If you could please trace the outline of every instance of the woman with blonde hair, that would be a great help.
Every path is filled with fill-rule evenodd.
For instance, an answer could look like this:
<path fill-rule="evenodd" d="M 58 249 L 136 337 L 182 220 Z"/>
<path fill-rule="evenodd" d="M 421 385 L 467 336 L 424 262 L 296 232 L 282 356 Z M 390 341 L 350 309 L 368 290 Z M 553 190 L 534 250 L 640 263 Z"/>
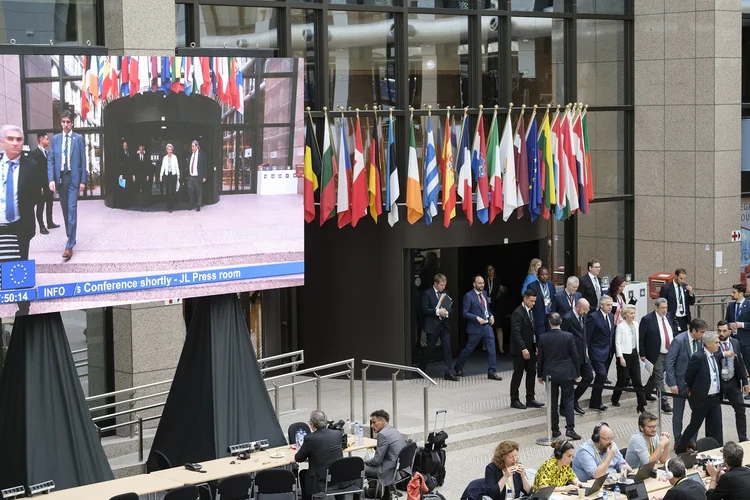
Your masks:
<path fill-rule="evenodd" d="M 536 474 L 533 489 L 535 491 L 542 487 L 551 486 L 556 486 L 555 493 L 567 493 L 571 490 L 583 486 L 576 476 L 571 466 L 575 452 L 573 444 L 567 440 L 555 441 L 552 444 L 553 452 L 553 456 L 541 465 Z"/>
<path fill-rule="evenodd" d="M 519 444 L 514 441 L 507 440 L 499 443 L 495 450 L 492 462 L 486 465 L 483 494 L 493 500 L 503 500 L 525 496 L 531 494 L 531 486 L 526 475 L 524 466 L 518 461 Z M 508 481 L 511 481 L 512 496 L 506 496 Z"/>
<path fill-rule="evenodd" d="M 529 284 L 537 280 L 537 274 L 540 267 L 542 267 L 542 262 L 539 258 L 535 258 L 530 261 L 528 273 L 522 285 L 521 292 L 522 297 Z"/>
<path fill-rule="evenodd" d="M 621 309 L 622 320 L 615 330 L 615 353 L 617 372 L 617 378 L 616 387 L 624 388 L 629 378 L 636 392 L 638 413 L 645 411 L 646 402 L 641 379 L 639 349 L 639 337 L 638 324 L 635 320 L 636 309 L 634 305 L 628 304 Z M 622 391 L 616 389 L 612 395 L 612 406 L 620 406 L 619 401 Z"/>
<path fill-rule="evenodd" d="M 168 143 L 166 146 L 166 154 L 162 159 L 162 163 L 160 171 L 160 182 L 164 183 L 166 194 L 166 201 L 168 210 L 171 214 L 175 203 L 177 188 L 177 182 L 179 181 L 180 171 L 177 157 L 173 154 L 174 148 L 172 144 Z"/>

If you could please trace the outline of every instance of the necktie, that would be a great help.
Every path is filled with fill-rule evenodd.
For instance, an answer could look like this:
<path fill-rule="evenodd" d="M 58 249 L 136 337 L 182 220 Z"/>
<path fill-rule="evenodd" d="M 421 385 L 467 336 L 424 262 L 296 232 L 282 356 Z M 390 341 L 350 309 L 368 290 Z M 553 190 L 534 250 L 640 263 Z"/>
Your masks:
<path fill-rule="evenodd" d="M 47 149 L 42 149 L 43 155 L 44 153 L 44 155 L 46 159 L 48 154 L 46 150 Z"/>
<path fill-rule="evenodd" d="M 579 316 L 579 321 L 580 323 L 581 329 L 583 332 L 584 326 L 584 321 L 583 316 Z"/>
<path fill-rule="evenodd" d="M 678 291 L 679 301 L 680 305 L 684 307 L 684 302 L 683 295 L 682 286 L 678 286 Z"/>
<path fill-rule="evenodd" d="M 713 355 L 708 355 L 708 361 L 711 372 L 711 376 L 714 382 L 717 386 L 719 385 L 718 378 L 718 367 L 716 363 L 716 361 Z"/>
<path fill-rule="evenodd" d="M 611 332 L 611 325 L 608 314 L 605 314 L 605 319 L 607 324 L 608 332 Z"/>
<path fill-rule="evenodd" d="M 479 293 L 481 294 L 477 294 L 479 298 L 481 305 L 482 306 L 485 311 L 486 309 L 486 305 L 485 301 L 483 297 L 483 294 Z"/>
<path fill-rule="evenodd" d="M 727 340 L 728 341 L 721 342 L 722 350 L 725 353 L 729 351 L 730 350 L 729 341 Z M 728 360 L 726 356 L 723 357 L 724 362 L 724 366 L 727 367 L 728 365 Z"/>
<path fill-rule="evenodd" d="M 697 340 L 693 340 L 692 343 L 692 347 L 691 354 L 693 354 L 698 351 L 699 345 L 699 341 Z"/>
<path fill-rule="evenodd" d="M 12 161 L 8 161 L 7 168 L 8 170 L 5 185 L 5 197 L 6 201 L 5 208 L 5 215 L 7 223 L 15 222 L 16 216 L 15 200 L 14 177 L 14 172 L 17 162 Z"/>
<path fill-rule="evenodd" d="M 63 158 L 64 166 L 66 171 L 69 170 L 68 154 L 69 140 L 69 135 L 66 134 L 64 137 Z"/>
<path fill-rule="evenodd" d="M 573 299 L 573 295 L 568 295 L 569 302 L 572 309 L 574 306 Z"/>
<path fill-rule="evenodd" d="M 664 340 L 666 350 L 667 349 L 669 349 L 670 345 L 670 343 L 665 317 L 661 317 L 662 321 Z"/>
<path fill-rule="evenodd" d="M 742 305 L 744 303 L 744 299 L 743 301 L 737 302 L 735 307 L 734 310 L 734 321 L 736 322 L 740 314 Z"/>
<path fill-rule="evenodd" d="M 143 154 L 138 155 L 140 156 L 140 160 L 142 163 L 143 159 Z"/>
<path fill-rule="evenodd" d="M 534 320 L 530 309 L 527 309 L 527 313 L 529 318 L 532 325 L 533 328 L 534 326 Z"/>
<path fill-rule="evenodd" d="M 193 153 L 191 161 L 191 169 L 190 167 L 191 176 L 196 176 L 197 174 L 195 167 L 196 157 L 196 153 Z"/>

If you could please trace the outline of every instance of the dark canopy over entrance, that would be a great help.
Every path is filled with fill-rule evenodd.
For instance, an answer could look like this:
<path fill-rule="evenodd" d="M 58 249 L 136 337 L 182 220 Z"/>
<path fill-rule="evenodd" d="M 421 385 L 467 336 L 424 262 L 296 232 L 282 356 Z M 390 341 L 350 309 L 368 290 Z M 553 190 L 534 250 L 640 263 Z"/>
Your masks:
<path fill-rule="evenodd" d="M 173 466 L 191 462 L 199 462 L 228 456 L 227 446 L 267 438 L 271 447 L 282 446 L 286 443 L 259 368 L 239 300 L 235 294 L 197 298 L 182 353 L 147 463 L 149 471 L 161 468 L 154 451 L 164 454 Z"/>

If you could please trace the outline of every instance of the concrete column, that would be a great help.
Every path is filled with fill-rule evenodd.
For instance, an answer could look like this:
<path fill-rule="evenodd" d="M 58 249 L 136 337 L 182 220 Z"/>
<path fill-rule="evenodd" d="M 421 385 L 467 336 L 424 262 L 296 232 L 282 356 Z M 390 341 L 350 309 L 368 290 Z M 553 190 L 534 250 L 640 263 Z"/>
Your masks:
<path fill-rule="evenodd" d="M 164 56 L 174 55 L 174 51 L 176 43 L 176 12 L 174 2 L 157 2 L 150 0 L 108 0 L 104 2 L 105 36 L 105 45 L 109 48 L 109 55 L 141 55 Z"/>
<path fill-rule="evenodd" d="M 712 1 L 635 0 L 635 256 L 636 278 L 643 279 L 656 271 L 673 271 L 678 267 L 684 267 L 698 294 L 729 293 L 730 286 L 739 281 L 740 243 L 731 243 L 730 232 L 739 228 L 741 123 L 740 118 L 741 84 L 741 6 L 739 0 Z M 711 326 L 719 319 L 720 307 L 704 307 L 700 314 Z M 721 262 L 718 266 L 717 255 L 720 251 Z"/>

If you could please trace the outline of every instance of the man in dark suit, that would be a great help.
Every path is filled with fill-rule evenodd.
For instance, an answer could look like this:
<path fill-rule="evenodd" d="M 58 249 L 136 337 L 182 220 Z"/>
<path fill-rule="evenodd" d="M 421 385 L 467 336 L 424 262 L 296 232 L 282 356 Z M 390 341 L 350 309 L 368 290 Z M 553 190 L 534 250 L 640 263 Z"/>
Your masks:
<path fill-rule="evenodd" d="M 571 332 L 561 330 L 562 319 L 559 313 L 552 312 L 549 317 L 550 330 L 539 339 L 537 367 L 538 381 L 542 384 L 549 376 L 551 383 L 551 394 L 553 410 L 558 409 L 558 397 L 561 396 L 560 405 L 566 418 L 566 437 L 577 441 L 582 437 L 575 432 L 574 395 L 574 383 L 581 382 L 580 363 L 576 342 Z M 551 424 L 553 438 L 559 437 L 561 433 L 559 429 L 559 412 L 552 411 Z"/>
<path fill-rule="evenodd" d="M 549 279 L 549 270 L 545 267 L 540 267 L 537 274 L 538 280 L 528 285 L 527 289 L 533 290 L 536 294 L 537 298 L 533 308 L 534 323 L 537 339 L 548 330 L 547 317 L 551 311 L 552 303 L 552 299 L 556 293 L 554 285 Z"/>
<path fill-rule="evenodd" d="M 488 378 L 492 380 L 502 380 L 501 376 L 496 373 L 496 363 L 495 344 L 493 331 L 494 317 L 490 311 L 488 298 L 484 290 L 484 279 L 482 275 L 476 274 L 473 281 L 473 289 L 464 295 L 462 305 L 462 315 L 466 322 L 467 344 L 461 352 L 454 368 L 456 375 L 463 376 L 463 367 L 468 357 L 483 339 L 487 349 L 488 359 Z"/>
<path fill-rule="evenodd" d="M 579 403 L 580 398 L 588 388 L 594 378 L 594 374 L 588 354 L 585 318 L 589 312 L 590 306 L 586 299 L 581 298 L 576 303 L 574 309 L 564 315 L 562 321 L 562 330 L 569 332 L 573 335 L 575 341 L 580 367 L 579 371 L 581 379 L 576 388 L 574 394 L 574 404 L 573 408 L 575 412 L 581 415 L 585 414 Z"/>
<path fill-rule="evenodd" d="M 579 291 L 583 297 L 587 299 L 591 305 L 592 309 L 596 310 L 595 305 L 599 304 L 599 302 L 602 296 L 601 281 L 599 277 L 601 266 L 600 262 L 596 259 L 592 259 L 587 263 L 588 273 L 579 278 Z"/>
<path fill-rule="evenodd" d="M 706 332 L 702 338 L 703 349 L 695 353 L 690 359 L 685 375 L 685 382 L 688 389 L 688 398 L 692 412 L 690 422 L 675 447 L 678 454 L 686 451 L 691 436 L 696 435 L 705 420 L 706 436 L 714 438 L 721 445 L 723 441 L 721 406 L 721 371 L 715 355 L 720 348 L 719 335 L 715 332 Z"/>
<path fill-rule="evenodd" d="M 202 194 L 203 185 L 206 181 L 207 160 L 204 153 L 200 150 L 200 146 L 197 140 L 193 140 L 191 146 L 192 153 L 188 163 L 188 188 L 190 204 L 195 207 L 197 212 L 201 210 Z"/>
<path fill-rule="evenodd" d="M 510 385 L 511 399 L 511 407 L 518 409 L 525 409 L 529 407 L 539 408 L 545 405 L 535 400 L 535 381 L 537 339 L 535 331 L 532 310 L 537 299 L 536 293 L 528 287 L 523 296 L 523 303 L 516 308 L 511 315 L 511 328 L 510 353 L 513 358 L 513 366 L 514 370 Z M 525 372 L 526 376 L 526 404 L 521 403 L 519 395 L 519 387 Z"/>
<path fill-rule="evenodd" d="M 567 280 L 565 289 L 555 294 L 553 300 L 551 309 L 553 312 L 557 312 L 563 316 L 569 312 L 572 311 L 579 299 L 583 297 L 581 293 L 577 291 L 579 287 L 579 279 L 575 276 L 570 276 Z"/>
<path fill-rule="evenodd" d="M 152 188 L 152 177 L 153 165 L 150 159 L 146 153 L 144 145 L 140 145 L 134 159 L 134 163 L 133 172 L 135 176 L 135 189 L 136 193 L 140 193 L 144 196 L 143 205 L 148 205 L 151 196 Z"/>
<path fill-rule="evenodd" d="M 452 301 L 445 291 L 447 280 L 443 274 L 439 273 L 434 276 L 433 286 L 423 292 L 421 299 L 421 308 L 424 319 L 424 328 L 427 338 L 427 345 L 422 354 L 420 369 L 425 372 L 431 355 L 435 348 L 439 337 L 442 344 L 444 361 L 444 376 L 445 380 L 457 381 L 458 379 L 452 371 L 451 364 L 452 358 L 450 332 L 450 328 L 447 320 L 452 309 Z"/>
<path fill-rule="evenodd" d="M 685 396 L 689 395 L 685 379 L 686 370 L 693 353 L 701 351 L 702 338 L 707 330 L 707 323 L 701 318 L 692 319 L 688 332 L 684 332 L 676 336 L 671 343 L 666 362 L 666 383 L 671 393 Z M 672 418 L 673 426 L 673 436 L 676 444 L 682 435 L 685 398 L 673 398 L 673 414 Z M 689 436 L 690 442 L 695 442 L 696 435 Z"/>
<path fill-rule="evenodd" d="M 47 162 L 49 190 L 58 192 L 66 230 L 67 240 L 65 249 L 62 255 L 64 260 L 68 261 L 73 255 L 73 248 L 76 243 L 77 217 L 77 205 L 79 194 L 82 195 L 85 189 L 87 180 L 86 161 L 86 148 L 82 135 L 73 132 L 73 112 L 64 109 L 61 114 L 62 133 L 56 134 L 53 138 Z"/>
<path fill-rule="evenodd" d="M 688 331 L 687 330 L 691 320 L 691 314 L 690 307 L 695 304 L 695 295 L 691 286 L 685 283 L 687 275 L 686 271 L 682 268 L 678 268 L 675 272 L 675 277 L 673 281 L 662 286 L 660 290 L 660 296 L 668 300 L 668 311 L 677 324 L 678 332 Z"/>
<path fill-rule="evenodd" d="M 716 355 L 721 370 L 722 384 L 722 398 L 730 402 L 734 410 L 739 442 L 747 441 L 747 431 L 746 416 L 743 398 L 743 391 L 746 395 L 750 391 L 744 358 L 738 341 L 730 337 L 730 331 L 727 321 L 718 321 L 717 327 L 720 343 L 720 348 Z"/>
<path fill-rule="evenodd" d="M 36 216 L 40 231 L 44 235 L 49 234 L 48 229 L 58 228 L 60 226 L 53 222 L 53 193 L 49 189 L 47 178 L 47 159 L 48 153 L 47 149 L 50 143 L 49 137 L 47 133 L 37 133 L 37 147 L 29 153 L 30 158 L 33 159 L 36 165 L 40 194 L 36 209 Z M 47 226 L 45 226 L 43 217 L 46 211 Z"/>
<path fill-rule="evenodd" d="M 114 187 L 116 195 L 115 207 L 120 208 L 126 208 L 130 206 L 136 193 L 135 182 L 134 162 L 129 150 L 128 143 L 124 140 L 118 159 L 118 177 Z"/>
<path fill-rule="evenodd" d="M 677 330 L 677 325 L 669 313 L 666 299 L 661 297 L 655 300 L 656 309 L 642 318 L 639 327 L 639 354 L 641 358 L 645 358 L 653 364 L 653 373 L 646 385 L 645 390 L 647 399 L 653 402 L 656 398 L 651 394 L 658 388 L 664 392 L 664 378 L 667 355 Z M 672 413 L 672 408 L 669 403 L 666 395 L 662 395 L 660 403 L 664 413 Z"/>
<path fill-rule="evenodd" d="M 740 445 L 731 441 L 725 444 L 722 448 L 724 467 L 717 468 L 712 462 L 707 463 L 706 468 L 706 472 L 711 478 L 706 496 L 707 500 L 746 500 L 750 495 L 750 469 L 743 466 L 744 450 Z"/>
<path fill-rule="evenodd" d="M 328 468 L 335 460 L 343 458 L 342 435 L 341 431 L 327 428 L 327 418 L 324 412 L 315 409 L 310 416 L 310 422 L 313 433 L 306 435 L 302 445 L 295 455 L 295 462 L 309 461 L 309 469 L 300 471 L 300 481 L 302 485 L 302 497 L 310 499 L 312 495 L 324 492 L 327 478 L 326 473 Z"/>
<path fill-rule="evenodd" d="M 686 469 L 682 460 L 678 457 L 674 457 L 666 461 L 665 468 L 672 475 L 668 482 L 673 486 L 666 493 L 662 500 L 706 500 L 706 490 L 704 485 L 696 481 L 690 480 L 686 480 Z"/>
<path fill-rule="evenodd" d="M 750 359 L 750 304 L 745 298 L 746 286 L 742 284 L 737 284 L 732 286 L 731 295 L 735 302 L 732 302 L 727 305 L 725 319 L 729 324 L 730 329 L 735 333 L 740 345 L 744 359 Z"/>
<path fill-rule="evenodd" d="M 607 373 L 607 362 L 610 352 L 615 329 L 612 311 L 613 304 L 612 299 L 609 295 L 603 295 L 600 301 L 598 310 L 590 311 L 585 320 L 588 352 L 592 368 L 595 375 L 594 384 L 600 386 L 605 384 Z M 604 411 L 608 408 L 602 403 L 602 389 L 596 387 L 592 389 L 589 408 L 599 411 Z"/>

